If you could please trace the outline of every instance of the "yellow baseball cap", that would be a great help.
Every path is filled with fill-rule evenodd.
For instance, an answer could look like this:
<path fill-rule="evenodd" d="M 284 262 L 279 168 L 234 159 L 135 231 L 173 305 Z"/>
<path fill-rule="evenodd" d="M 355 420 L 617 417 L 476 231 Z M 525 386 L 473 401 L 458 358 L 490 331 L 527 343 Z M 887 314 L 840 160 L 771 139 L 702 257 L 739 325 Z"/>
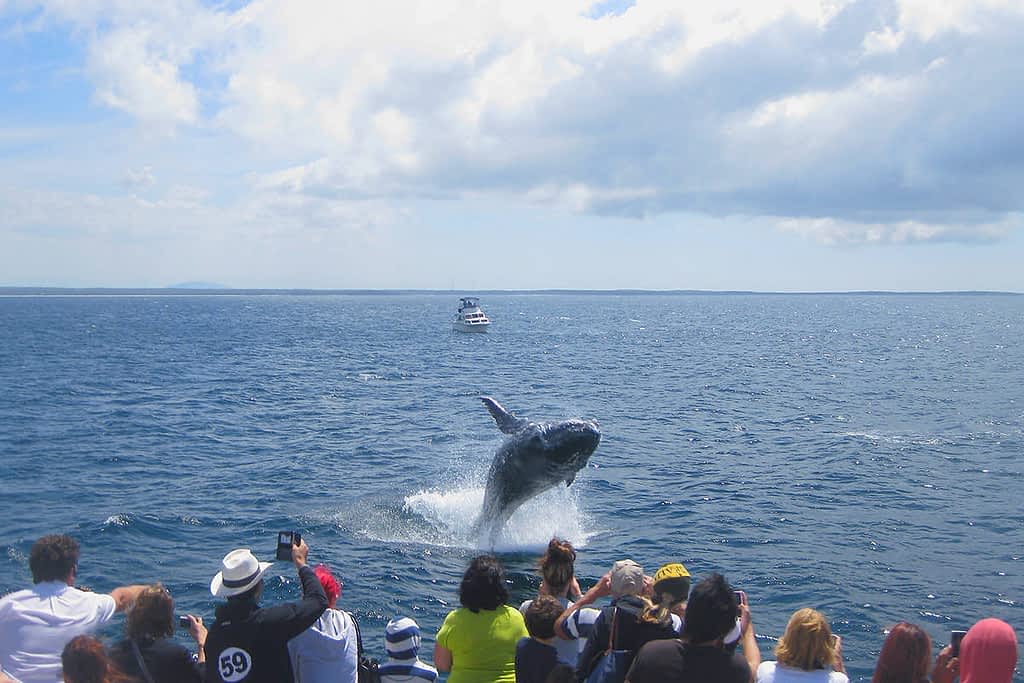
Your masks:
<path fill-rule="evenodd" d="M 662 566 L 655 574 L 653 588 L 657 602 L 662 600 L 662 595 L 669 595 L 673 602 L 681 602 L 687 599 L 690 587 L 690 574 L 682 563 L 671 563 Z"/>
<path fill-rule="evenodd" d="M 683 564 L 679 563 L 672 563 L 664 565 L 658 569 L 654 576 L 654 581 L 657 582 L 663 579 L 690 577 L 691 575 Z"/>

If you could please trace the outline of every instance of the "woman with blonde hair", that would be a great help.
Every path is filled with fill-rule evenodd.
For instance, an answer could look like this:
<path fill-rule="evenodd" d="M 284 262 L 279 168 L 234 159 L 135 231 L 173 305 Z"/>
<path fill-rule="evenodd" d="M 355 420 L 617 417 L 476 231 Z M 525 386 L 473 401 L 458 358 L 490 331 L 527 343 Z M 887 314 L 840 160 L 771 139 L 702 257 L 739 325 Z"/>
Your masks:
<path fill-rule="evenodd" d="M 689 593 L 691 578 L 689 573 L 685 566 L 680 563 L 672 563 L 661 566 L 654 576 L 651 604 L 645 609 L 641 616 L 642 621 L 671 627 L 675 632 L 682 632 L 682 618 L 685 613 L 685 606 Z"/>
<path fill-rule="evenodd" d="M 832 634 L 828 623 L 823 614 L 811 608 L 798 609 L 791 617 L 785 632 L 778 642 L 775 651 L 776 661 L 761 662 L 756 671 L 756 683 L 848 683 L 842 658 L 841 642 L 838 636 Z"/>

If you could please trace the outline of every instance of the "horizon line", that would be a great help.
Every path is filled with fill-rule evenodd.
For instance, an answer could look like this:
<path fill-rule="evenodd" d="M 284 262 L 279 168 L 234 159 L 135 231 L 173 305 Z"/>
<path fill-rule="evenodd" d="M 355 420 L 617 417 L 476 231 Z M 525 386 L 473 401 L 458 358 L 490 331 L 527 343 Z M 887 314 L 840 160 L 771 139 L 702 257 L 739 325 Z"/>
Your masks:
<path fill-rule="evenodd" d="M 776 290 L 646 289 L 638 288 L 596 289 L 554 288 L 520 289 L 427 289 L 405 288 L 386 289 L 376 288 L 251 288 L 174 286 L 164 287 L 62 287 L 40 286 L 0 286 L 0 296 L 31 296 L 60 295 L 69 296 L 108 295 L 176 295 L 180 296 L 283 295 L 397 295 L 409 294 L 464 295 L 467 291 L 479 295 L 533 295 L 556 294 L 589 295 L 838 295 L 984 295 L 1021 296 L 1024 292 L 996 290 L 821 290 L 780 291 Z"/>

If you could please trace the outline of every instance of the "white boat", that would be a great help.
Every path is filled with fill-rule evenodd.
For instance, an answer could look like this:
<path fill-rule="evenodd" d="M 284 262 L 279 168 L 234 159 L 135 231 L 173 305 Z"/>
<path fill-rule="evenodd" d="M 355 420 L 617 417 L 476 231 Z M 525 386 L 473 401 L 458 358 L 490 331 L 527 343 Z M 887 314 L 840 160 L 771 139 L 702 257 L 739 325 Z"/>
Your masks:
<path fill-rule="evenodd" d="M 480 309 L 478 299 L 471 297 L 464 297 L 460 299 L 459 306 L 453 322 L 453 328 L 458 331 L 471 332 L 486 332 L 490 324 L 489 320 L 483 311 Z"/>

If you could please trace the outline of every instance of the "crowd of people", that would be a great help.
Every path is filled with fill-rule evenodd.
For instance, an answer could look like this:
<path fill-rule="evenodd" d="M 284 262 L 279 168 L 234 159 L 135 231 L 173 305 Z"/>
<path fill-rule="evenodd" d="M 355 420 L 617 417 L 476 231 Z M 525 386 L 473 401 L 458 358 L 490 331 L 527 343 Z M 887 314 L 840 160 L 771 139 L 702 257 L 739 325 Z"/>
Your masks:
<path fill-rule="evenodd" d="M 447 614 L 436 635 L 432 665 L 420 659 L 420 626 L 408 616 L 394 617 L 385 628 L 386 661 L 378 665 L 365 657 L 358 621 L 337 606 L 343 586 L 326 566 L 309 567 L 307 541 L 299 539 L 290 550 L 303 591 L 300 600 L 271 606 L 260 606 L 264 575 L 272 563 L 259 561 L 249 549 L 235 549 L 224 557 L 209 589 L 221 602 L 209 627 L 196 615 L 176 619 L 173 600 L 163 585 L 126 585 L 103 595 L 75 588 L 80 547 L 67 535 L 41 537 L 33 546 L 29 560 L 34 586 L 0 597 L 0 683 L 274 683 L 374 683 L 432 683 L 444 671 L 452 683 L 847 683 L 841 640 L 822 613 L 809 607 L 794 612 L 775 648 L 773 660 L 763 662 L 746 594 L 733 590 L 724 576 L 715 572 L 693 583 L 687 567 L 677 562 L 665 564 L 649 577 L 633 559 L 620 560 L 593 586 L 583 593 L 573 570 L 577 554 L 569 542 L 553 538 L 539 564 L 541 582 L 537 596 L 513 608 L 501 562 L 490 554 L 473 558 L 459 583 L 459 607 Z M 944 647 L 933 659 L 933 642 L 921 627 L 903 621 L 892 627 L 883 643 L 872 681 L 878 683 L 1011 683 L 1017 661 L 1017 635 L 1009 624 L 990 617 L 973 624 L 960 641 Z M 124 637 L 107 646 L 91 634 L 121 612 L 126 612 Z M 195 646 L 192 650 L 174 641 L 175 626 L 187 627 Z"/>

